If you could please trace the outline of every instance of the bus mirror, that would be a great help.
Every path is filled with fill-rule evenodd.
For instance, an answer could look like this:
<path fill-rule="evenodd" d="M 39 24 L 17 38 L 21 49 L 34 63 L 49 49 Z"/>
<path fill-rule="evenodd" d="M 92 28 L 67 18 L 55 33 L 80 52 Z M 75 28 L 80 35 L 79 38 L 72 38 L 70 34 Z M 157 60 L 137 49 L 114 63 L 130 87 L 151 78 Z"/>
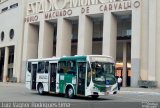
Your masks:
<path fill-rule="evenodd" d="M 92 62 L 91 66 L 92 70 L 94 68 L 94 64 Z"/>

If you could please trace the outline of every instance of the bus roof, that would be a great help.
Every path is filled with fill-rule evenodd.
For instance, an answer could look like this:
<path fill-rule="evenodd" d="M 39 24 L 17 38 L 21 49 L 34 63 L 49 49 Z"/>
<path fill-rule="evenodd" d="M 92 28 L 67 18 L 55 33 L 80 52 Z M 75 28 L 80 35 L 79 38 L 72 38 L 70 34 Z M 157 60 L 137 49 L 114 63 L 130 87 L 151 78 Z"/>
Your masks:
<path fill-rule="evenodd" d="M 46 60 L 53 61 L 57 61 L 61 58 L 59 57 L 51 57 L 53 58 L 48 58 L 36 59 L 28 59 L 27 61 L 33 62 L 36 61 L 48 61 Z"/>
<path fill-rule="evenodd" d="M 61 58 L 60 57 L 60 61 L 75 60 L 87 61 L 86 60 L 87 56 L 79 56 L 75 55 L 77 56 L 65 56 Z"/>
<path fill-rule="evenodd" d="M 114 59 L 112 57 L 103 55 L 76 55 L 74 56 L 65 56 L 61 58 L 60 57 L 60 61 L 71 60 L 86 61 L 87 59 L 87 57 L 102 57 L 109 58 L 107 59 L 111 62 L 114 62 Z"/>
<path fill-rule="evenodd" d="M 108 58 L 110 62 L 114 62 L 114 59 L 112 57 L 103 55 L 77 55 L 73 56 L 69 56 L 57 57 L 48 58 L 36 59 L 28 59 L 28 62 L 41 61 L 66 61 L 71 60 L 82 61 L 86 61 L 88 57 L 103 57 Z"/>

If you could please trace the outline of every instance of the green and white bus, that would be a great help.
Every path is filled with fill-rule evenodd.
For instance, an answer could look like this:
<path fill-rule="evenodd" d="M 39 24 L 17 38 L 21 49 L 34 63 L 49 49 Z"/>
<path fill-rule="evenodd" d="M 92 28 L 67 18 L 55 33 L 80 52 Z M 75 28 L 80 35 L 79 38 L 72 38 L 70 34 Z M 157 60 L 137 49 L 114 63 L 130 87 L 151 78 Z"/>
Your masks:
<path fill-rule="evenodd" d="M 43 94 L 45 92 L 54 93 L 58 94 L 61 93 L 70 98 L 74 98 L 74 96 L 90 96 L 93 98 L 97 98 L 102 95 L 115 94 L 117 93 L 118 88 L 117 81 L 115 75 L 115 63 L 113 59 L 113 58 L 101 55 L 89 55 L 85 56 L 69 56 L 65 57 L 57 58 L 35 59 L 31 59 L 27 61 L 26 78 L 26 87 L 29 89 L 33 90 L 37 90 L 39 94 Z"/>

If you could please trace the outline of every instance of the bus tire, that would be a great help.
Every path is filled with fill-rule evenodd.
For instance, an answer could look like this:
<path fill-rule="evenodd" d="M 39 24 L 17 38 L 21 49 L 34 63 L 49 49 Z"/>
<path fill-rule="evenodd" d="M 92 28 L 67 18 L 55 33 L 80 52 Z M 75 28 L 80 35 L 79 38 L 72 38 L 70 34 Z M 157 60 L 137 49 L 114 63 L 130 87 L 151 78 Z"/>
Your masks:
<path fill-rule="evenodd" d="M 67 97 L 71 99 L 75 98 L 74 97 L 74 91 L 72 87 L 69 87 L 67 90 Z"/>
<path fill-rule="evenodd" d="M 39 83 L 37 89 L 38 89 L 38 93 L 41 95 L 45 94 L 44 93 L 44 88 L 42 83 Z"/>
<path fill-rule="evenodd" d="M 96 99 L 100 96 L 98 95 L 92 95 L 92 97 L 91 95 L 92 99 Z"/>

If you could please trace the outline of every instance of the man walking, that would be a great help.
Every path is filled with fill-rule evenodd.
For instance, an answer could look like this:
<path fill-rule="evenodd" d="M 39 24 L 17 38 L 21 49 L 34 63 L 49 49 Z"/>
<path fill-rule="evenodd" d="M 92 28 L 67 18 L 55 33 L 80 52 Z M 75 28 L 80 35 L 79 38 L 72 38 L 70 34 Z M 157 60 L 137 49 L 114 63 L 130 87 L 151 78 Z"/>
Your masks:
<path fill-rule="evenodd" d="M 118 89 L 119 91 L 121 86 L 122 80 L 122 79 L 119 75 L 118 80 Z"/>

